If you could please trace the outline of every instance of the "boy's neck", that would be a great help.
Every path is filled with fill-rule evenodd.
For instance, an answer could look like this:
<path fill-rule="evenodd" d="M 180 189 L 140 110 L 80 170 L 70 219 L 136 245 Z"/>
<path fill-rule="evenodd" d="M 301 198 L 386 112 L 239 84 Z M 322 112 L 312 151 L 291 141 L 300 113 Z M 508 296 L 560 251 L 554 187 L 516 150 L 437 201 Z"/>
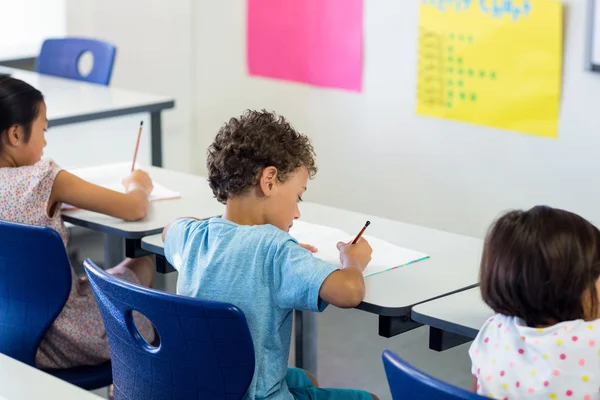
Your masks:
<path fill-rule="evenodd" d="M 266 222 L 263 211 L 263 204 L 255 197 L 251 195 L 246 195 L 242 196 L 237 196 L 227 200 L 225 212 L 221 218 L 227 220 L 239 225 L 264 225 Z"/>

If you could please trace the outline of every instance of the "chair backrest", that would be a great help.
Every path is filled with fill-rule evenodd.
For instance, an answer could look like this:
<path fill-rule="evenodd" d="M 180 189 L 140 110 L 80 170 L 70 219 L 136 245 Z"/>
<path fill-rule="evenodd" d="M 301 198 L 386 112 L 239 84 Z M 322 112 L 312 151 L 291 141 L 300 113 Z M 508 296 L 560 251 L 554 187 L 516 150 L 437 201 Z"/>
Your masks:
<path fill-rule="evenodd" d="M 66 250 L 58 233 L 52 229 L 0 221 L 0 352 L 35 367 L 35 357 L 38 347 L 46 332 L 64 307 L 70 293 L 72 282 L 72 274 Z"/>
<path fill-rule="evenodd" d="M 414 400 L 428 400 L 432 399 L 441 400 L 482 400 L 486 398 L 466 390 L 459 388 L 428 375 L 416 369 L 389 350 L 385 350 L 382 357 L 393 400 L 409 399 Z"/>
<path fill-rule="evenodd" d="M 107 332 L 110 346 L 116 399 L 143 399 L 147 398 L 176 399 L 221 399 L 225 400 L 242 399 L 252 380 L 255 364 L 253 341 L 244 314 L 237 308 L 230 304 L 207 301 L 165 293 L 139 286 L 116 278 L 100 269 L 90 260 L 85 260 L 84 265 L 98 303 Z M 146 316 L 154 325 L 159 341 L 156 347 L 146 342 L 135 326 L 131 311 L 136 311 Z"/>
<path fill-rule="evenodd" d="M 81 38 L 65 38 L 61 39 L 48 39 L 44 41 L 36 63 L 36 71 L 42 74 L 57 76 L 77 80 L 107 85 L 109 84 L 112 73 L 116 51 L 115 46 L 105 42 L 97 40 Z M 92 53 L 94 61 L 93 66 L 89 74 L 83 77 L 79 70 L 79 60 L 82 54 L 88 51 Z"/>

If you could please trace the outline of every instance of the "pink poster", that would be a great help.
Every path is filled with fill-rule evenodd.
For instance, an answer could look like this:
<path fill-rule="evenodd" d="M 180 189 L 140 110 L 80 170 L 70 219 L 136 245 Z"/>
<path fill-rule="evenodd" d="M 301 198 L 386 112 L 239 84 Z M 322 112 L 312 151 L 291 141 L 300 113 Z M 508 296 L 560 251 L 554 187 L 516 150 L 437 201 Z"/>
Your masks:
<path fill-rule="evenodd" d="M 247 0 L 247 51 L 248 67 L 250 75 L 300 82 L 318 86 L 344 89 L 358 92 L 362 91 L 363 51 L 363 0 Z"/>

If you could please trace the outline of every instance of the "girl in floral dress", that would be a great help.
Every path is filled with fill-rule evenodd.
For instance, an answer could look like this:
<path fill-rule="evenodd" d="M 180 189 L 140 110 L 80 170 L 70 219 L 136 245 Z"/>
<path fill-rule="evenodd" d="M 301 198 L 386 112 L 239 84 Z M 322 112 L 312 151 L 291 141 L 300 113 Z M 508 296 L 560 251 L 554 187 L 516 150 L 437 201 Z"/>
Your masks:
<path fill-rule="evenodd" d="M 47 127 L 46 106 L 42 93 L 23 81 L 9 77 L 0 77 L 0 220 L 53 228 L 58 232 L 66 246 L 68 239 L 68 233 L 61 216 L 61 204 L 66 203 L 79 208 L 101 213 L 126 220 L 136 220 L 145 217 L 149 208 L 148 197 L 153 188 L 151 180 L 145 172 L 137 170 L 123 180 L 127 193 L 112 191 L 85 181 L 62 169 L 52 161 L 41 160 L 46 143 L 45 134 Z M 90 284 L 86 278 L 77 278 L 72 269 L 72 285 L 69 297 L 62 311 L 47 332 L 39 347 L 36 358 L 37 367 L 45 369 L 66 368 L 99 364 L 110 359 L 107 335 Z M 153 285 L 153 264 L 150 258 L 125 259 L 108 272 L 123 279 L 149 287 Z M 143 336 L 151 342 L 154 337 L 153 328 L 147 320 L 137 317 L 137 322 Z"/>

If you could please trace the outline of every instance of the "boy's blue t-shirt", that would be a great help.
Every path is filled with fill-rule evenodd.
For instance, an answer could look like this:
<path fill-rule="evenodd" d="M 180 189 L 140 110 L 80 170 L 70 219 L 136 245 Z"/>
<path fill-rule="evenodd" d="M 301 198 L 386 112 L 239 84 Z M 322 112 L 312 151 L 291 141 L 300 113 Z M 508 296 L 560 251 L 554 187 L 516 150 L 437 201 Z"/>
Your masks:
<path fill-rule="evenodd" d="M 315 257 L 308 251 L 299 246 L 298 242 L 287 233 L 271 225 L 243 226 L 216 217 L 206 221 L 183 219 L 171 224 L 165 239 L 165 257 L 179 272 L 177 287 L 178 294 L 209 300 L 227 302 L 236 306 L 244 312 L 252 335 L 256 362 L 254 376 L 246 397 L 250 399 L 292 399 L 285 382 L 291 337 L 293 309 L 313 311 L 323 311 L 327 304 L 319 299 L 321 284 L 337 268 Z"/>

